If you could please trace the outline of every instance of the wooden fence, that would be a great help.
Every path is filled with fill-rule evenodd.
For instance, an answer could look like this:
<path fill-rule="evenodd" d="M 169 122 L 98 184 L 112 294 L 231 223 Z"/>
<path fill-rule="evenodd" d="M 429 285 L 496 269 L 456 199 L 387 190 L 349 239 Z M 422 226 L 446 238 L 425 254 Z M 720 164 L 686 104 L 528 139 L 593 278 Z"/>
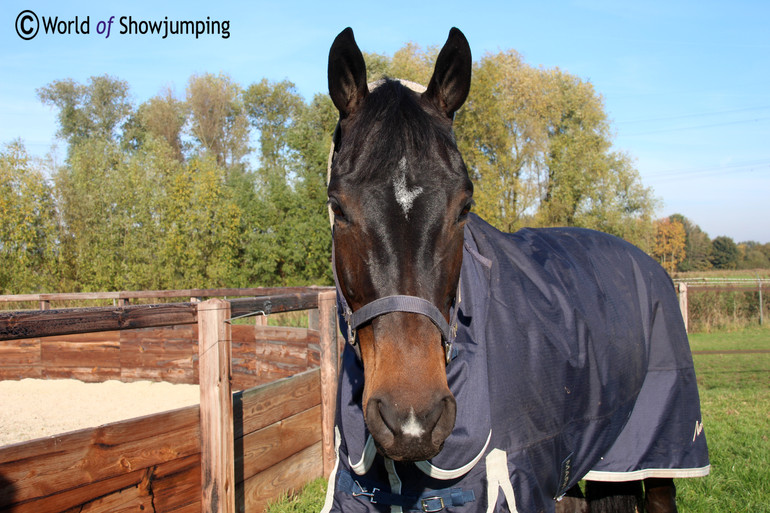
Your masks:
<path fill-rule="evenodd" d="M 18 379 L 24 369 L 37 377 L 87 377 L 89 366 L 100 379 L 170 379 L 201 383 L 201 405 L 195 406 L 0 448 L 0 512 L 112 512 L 133 511 L 164 512 L 261 512 L 269 500 L 331 471 L 333 460 L 333 418 L 338 356 L 335 293 L 327 290 L 293 290 L 288 294 L 226 301 L 215 299 L 196 304 L 141 305 L 0 313 L 0 342 L 0 349 L 0 377 Z M 278 312 L 318 308 L 308 330 L 230 325 L 228 319 L 256 311 Z M 272 370 L 254 365 L 260 345 L 270 348 Z M 232 395 L 231 383 L 252 387 Z M 295 373 L 303 367 L 312 369 L 276 381 L 272 378 Z M 100 333 L 77 340 L 76 333 Z"/>
<path fill-rule="evenodd" d="M 64 335 L 7 341 L 0 341 L 0 380 L 39 379 L 77 379 L 84 382 L 100 382 L 108 380 L 131 382 L 139 380 L 162 381 L 178 384 L 199 384 L 198 353 L 198 324 Z M 253 325 L 232 325 L 232 385 L 235 390 L 242 390 L 290 376 L 320 364 L 320 339 L 317 327 L 309 329 Z"/>
<path fill-rule="evenodd" d="M 248 288 L 184 289 L 145 291 L 84 292 L 62 293 L 49 293 L 0 295 L 0 305 L 13 305 L 29 303 L 38 305 L 40 310 L 50 310 L 53 303 L 65 306 L 74 302 L 80 303 L 95 302 L 103 303 L 110 302 L 115 306 L 127 306 L 134 301 L 148 301 L 156 303 L 158 299 L 166 301 L 171 299 L 190 298 L 192 302 L 198 302 L 202 298 L 229 297 L 241 297 L 248 296 L 252 297 L 282 295 L 293 293 L 300 294 L 315 290 L 321 291 L 331 289 L 328 287 L 256 287 Z"/>

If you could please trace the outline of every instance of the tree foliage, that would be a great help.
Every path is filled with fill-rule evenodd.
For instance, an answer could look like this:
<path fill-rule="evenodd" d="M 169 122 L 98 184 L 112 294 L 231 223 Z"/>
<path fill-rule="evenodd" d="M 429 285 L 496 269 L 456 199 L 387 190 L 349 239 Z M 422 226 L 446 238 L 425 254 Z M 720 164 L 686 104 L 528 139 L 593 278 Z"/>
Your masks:
<path fill-rule="evenodd" d="M 701 271 L 710 269 L 712 265 L 710 258 L 712 249 L 712 244 L 710 239 L 706 233 L 702 231 L 700 227 L 684 216 L 680 214 L 674 214 L 668 218 L 673 222 L 678 222 L 682 224 L 685 232 L 685 254 L 684 258 L 677 266 L 677 271 Z"/>
<path fill-rule="evenodd" d="M 241 88 L 226 75 L 203 74 L 191 76 L 187 88 L 187 103 L 190 113 L 190 132 L 198 143 L 200 150 L 213 156 L 219 165 L 230 166 L 240 163 L 242 158 L 249 152 L 248 139 L 248 123 L 241 96 Z"/>
<path fill-rule="evenodd" d="M 611 151 L 610 129 L 601 99 L 590 84 L 559 70 L 544 70 L 528 66 L 515 51 L 484 55 L 474 66 L 474 79 L 468 102 L 457 118 L 458 141 L 476 186 L 477 212 L 503 230 L 512 231 L 524 226 L 582 226 L 612 233 L 647 248 L 652 228 L 651 217 L 656 203 L 651 191 L 643 186 L 627 155 Z"/>
<path fill-rule="evenodd" d="M 175 158 L 180 161 L 184 161 L 183 131 L 188 115 L 188 108 L 187 103 L 175 98 L 171 90 L 167 89 L 163 94 L 154 97 L 139 106 L 125 124 L 123 137 L 124 145 L 131 149 L 138 149 L 147 144 L 153 139 L 163 140 L 171 149 Z"/>
<path fill-rule="evenodd" d="M 740 253 L 737 245 L 732 238 L 725 236 L 720 236 L 715 238 L 712 242 L 711 262 L 714 268 L 719 269 L 735 269 L 738 264 Z"/>
<path fill-rule="evenodd" d="M 113 139 L 117 137 L 119 130 L 132 109 L 129 97 L 129 87 L 127 82 L 106 75 L 91 77 L 87 84 L 78 84 L 72 79 L 58 80 L 37 90 L 38 96 L 43 103 L 58 108 L 59 136 L 71 144 L 77 144 L 92 138 Z"/>
<path fill-rule="evenodd" d="M 56 245 L 57 224 L 53 191 L 41 170 L 41 166 L 30 158 L 20 141 L 13 141 L 0 152 L 0 294 L 15 294 L 36 291 L 45 291 L 58 284 L 55 278 L 58 256 Z"/>
<path fill-rule="evenodd" d="M 668 218 L 660 219 L 656 224 L 656 240 L 653 254 L 669 274 L 673 274 L 676 269 L 678 264 L 685 259 L 686 236 L 684 227 L 682 223 L 678 221 L 673 221 Z"/>
<path fill-rule="evenodd" d="M 337 114 L 328 96 L 320 93 L 307 102 L 290 81 L 260 80 L 243 88 L 225 74 L 192 75 L 180 98 L 168 89 L 138 105 L 131 103 L 128 83 L 107 75 L 89 78 L 83 85 L 71 79 L 54 81 L 36 91 L 41 101 L 57 110 L 60 137 L 68 143 L 65 164 L 49 167 L 47 177 L 42 163 L 29 159 L 20 141 L 6 146 L 0 157 L 0 289 L 5 292 L 149 289 L 233 286 L 329 284 L 331 243 L 326 205 L 327 161 Z M 629 156 L 612 150 L 611 129 L 601 98 L 590 83 L 560 70 L 531 67 L 514 50 L 488 54 L 475 62 L 471 96 L 455 118 L 457 141 L 475 184 L 476 211 L 499 228 L 510 232 L 524 226 L 578 225 L 610 232 L 653 252 L 664 224 L 651 221 L 656 202 L 650 190 L 643 186 Z M 370 81 L 389 76 L 426 84 L 431 75 L 439 48 L 423 49 L 410 42 L 392 55 L 365 54 Z M 694 268 L 737 264 L 725 256 L 724 241 L 713 241 L 684 217 L 665 224 L 684 230 L 666 236 L 684 244 L 685 260 L 678 249 L 661 249 L 667 261 Z M 740 258 L 760 263 L 769 254 L 766 245 L 746 244 L 736 250 Z"/>
<path fill-rule="evenodd" d="M 738 244 L 739 254 L 739 266 L 743 269 L 770 269 L 770 243 L 761 244 L 755 241 L 749 241 Z"/>

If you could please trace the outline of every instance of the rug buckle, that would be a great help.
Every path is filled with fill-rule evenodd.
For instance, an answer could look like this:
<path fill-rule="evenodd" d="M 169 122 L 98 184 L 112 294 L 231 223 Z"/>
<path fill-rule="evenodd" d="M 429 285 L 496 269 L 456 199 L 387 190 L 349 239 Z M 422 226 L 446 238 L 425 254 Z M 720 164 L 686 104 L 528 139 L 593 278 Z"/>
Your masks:
<path fill-rule="evenodd" d="M 421 499 L 421 508 L 424 513 L 436 513 L 443 510 L 445 507 L 444 498 L 439 496 L 435 496 L 433 497 L 426 497 Z"/>
<path fill-rule="evenodd" d="M 379 491 L 379 488 L 373 488 L 370 492 L 363 488 L 358 481 L 353 481 L 358 489 L 358 491 L 355 490 L 351 491 L 351 496 L 356 497 L 362 496 L 369 499 L 371 503 L 378 503 L 374 498 L 375 494 Z"/>

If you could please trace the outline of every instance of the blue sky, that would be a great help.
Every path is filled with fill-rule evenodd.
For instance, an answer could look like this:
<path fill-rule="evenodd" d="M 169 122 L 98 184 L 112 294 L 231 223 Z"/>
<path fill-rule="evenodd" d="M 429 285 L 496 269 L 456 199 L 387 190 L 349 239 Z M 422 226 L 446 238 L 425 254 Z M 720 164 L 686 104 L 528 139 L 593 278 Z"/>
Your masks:
<path fill-rule="evenodd" d="M 127 81 L 137 104 L 170 87 L 181 97 L 191 74 L 224 72 L 244 87 L 263 78 L 293 81 L 306 99 L 326 91 L 326 67 L 329 46 L 338 32 L 351 25 L 362 50 L 390 54 L 411 40 L 423 47 L 443 44 L 451 25 L 462 29 L 469 41 L 475 57 L 512 47 L 530 64 L 547 68 L 558 67 L 591 82 L 603 98 L 615 131 L 614 148 L 631 154 L 646 186 L 652 187 L 663 204 L 659 217 L 681 212 L 713 237 L 726 234 L 738 242 L 747 240 L 770 241 L 770 2 L 733 0 L 729 2 L 660 0 L 628 2 L 614 0 L 540 1 L 350 2 L 346 1 L 216 2 L 57 2 L 4 0 L 0 8 L 0 144 L 20 137 L 33 155 L 45 155 L 56 142 L 56 112 L 38 101 L 35 90 L 57 79 L 72 78 L 84 84 L 89 77 L 106 73 Z M 229 20 L 231 37 L 209 35 L 195 36 L 120 35 L 119 19 L 124 16 L 139 20 Z M 33 40 L 21 40 L 14 27 L 18 14 L 32 9 L 38 17 L 89 20 L 90 34 L 48 35 L 41 30 Z M 109 39 L 97 33 L 97 25 L 115 15 Z M 58 141 L 58 155 L 64 156 L 64 144 Z"/>

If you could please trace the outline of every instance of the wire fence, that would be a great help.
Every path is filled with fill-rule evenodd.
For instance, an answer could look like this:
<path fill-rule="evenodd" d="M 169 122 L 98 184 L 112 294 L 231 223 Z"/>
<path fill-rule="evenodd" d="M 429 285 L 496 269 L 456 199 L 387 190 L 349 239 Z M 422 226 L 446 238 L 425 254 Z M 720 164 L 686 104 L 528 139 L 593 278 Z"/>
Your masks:
<path fill-rule="evenodd" d="M 737 328 L 760 325 L 764 325 L 768 314 L 767 293 L 770 288 L 770 278 L 691 278 L 675 281 L 679 292 L 680 306 L 685 323 L 689 332 L 697 332 Z"/>

